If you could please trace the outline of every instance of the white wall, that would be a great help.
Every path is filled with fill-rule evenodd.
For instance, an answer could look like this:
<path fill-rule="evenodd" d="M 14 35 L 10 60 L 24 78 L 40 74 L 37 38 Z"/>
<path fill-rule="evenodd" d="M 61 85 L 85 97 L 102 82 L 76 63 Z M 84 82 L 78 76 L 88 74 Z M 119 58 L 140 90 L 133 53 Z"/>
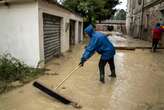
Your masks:
<path fill-rule="evenodd" d="M 43 40 L 44 36 L 43 27 L 43 19 L 42 14 L 45 13 L 53 15 L 60 17 L 61 17 L 61 52 L 64 52 L 69 49 L 69 41 L 68 43 L 69 39 L 69 37 L 68 35 L 67 37 L 68 33 L 65 33 L 65 23 L 69 21 L 67 17 L 66 19 L 64 16 L 68 16 L 70 15 L 61 11 L 63 10 L 58 11 L 60 10 L 56 7 L 53 6 L 55 5 L 49 4 L 45 4 L 45 3 L 40 1 L 39 4 L 39 19 L 40 17 L 39 22 L 39 26 L 40 24 L 39 28 L 40 32 L 39 30 L 40 36 L 40 41 L 42 41 L 41 45 L 40 46 L 40 52 L 43 52 L 39 54 L 43 55 L 41 57 L 41 59 L 44 59 L 44 50 L 43 46 L 44 48 L 43 44 L 44 46 Z"/>
<path fill-rule="evenodd" d="M 69 48 L 69 28 L 68 31 L 65 31 L 66 27 L 66 23 L 69 23 L 70 19 L 76 20 L 78 22 L 82 22 L 83 21 L 82 17 L 80 17 L 74 14 L 67 10 L 57 6 L 55 4 L 49 3 L 41 0 L 35 1 L 37 0 L 31 1 L 33 0 L 26 2 L 21 2 L 17 3 L 12 2 L 9 7 L 1 5 L 0 6 L 0 54 L 6 53 L 10 53 L 15 57 L 19 59 L 25 63 L 31 66 L 36 67 L 38 63 L 39 62 L 44 60 L 44 56 L 43 37 L 43 19 L 42 14 L 43 12 L 54 15 L 60 17 L 61 17 L 61 52 L 66 52 Z M 76 35 L 76 40 L 77 42 L 78 35 Z M 77 23 L 76 28 L 78 25 Z M 78 33 L 77 31 L 76 34 Z"/>
<path fill-rule="evenodd" d="M 126 27 L 127 33 L 129 36 L 130 32 L 130 26 L 131 20 L 130 15 L 127 15 L 126 20 Z"/>
<path fill-rule="evenodd" d="M 36 67 L 37 64 L 40 58 L 39 57 L 39 45 L 38 38 L 39 34 L 38 27 L 38 7 L 36 2 L 30 2 L 32 3 L 18 4 L 11 4 L 9 7 L 5 6 L 0 6 L 0 54 L 7 53 L 11 53 L 14 57 L 18 58 L 23 61 L 28 65 Z"/>
<path fill-rule="evenodd" d="M 131 15 L 132 9 L 131 3 L 132 1 L 131 0 L 127 0 L 127 11 L 126 22 L 126 26 L 127 34 L 130 34 L 130 24 L 131 20 L 130 22 L 131 19 Z"/>
<path fill-rule="evenodd" d="M 77 22 L 76 27 L 78 27 L 78 21 L 83 22 L 83 18 L 75 15 L 69 11 L 65 9 L 59 7 L 54 4 L 42 1 L 43 0 L 39 0 L 39 26 L 40 24 L 39 29 L 39 36 L 40 36 L 39 38 L 41 42 L 40 45 L 40 51 L 41 59 L 44 59 L 44 55 L 43 40 L 44 36 L 43 31 L 43 22 L 42 13 L 45 13 L 53 15 L 60 17 L 61 17 L 61 52 L 64 52 L 68 50 L 69 48 L 69 29 L 66 31 L 65 32 L 66 28 L 66 23 L 69 23 L 70 21 L 70 19 L 75 20 Z M 76 33 L 75 37 L 76 43 L 78 40 L 78 33 L 79 32 L 75 31 Z M 77 28 L 76 28 L 77 30 L 79 29 Z M 83 31 L 82 32 L 83 34 Z"/>

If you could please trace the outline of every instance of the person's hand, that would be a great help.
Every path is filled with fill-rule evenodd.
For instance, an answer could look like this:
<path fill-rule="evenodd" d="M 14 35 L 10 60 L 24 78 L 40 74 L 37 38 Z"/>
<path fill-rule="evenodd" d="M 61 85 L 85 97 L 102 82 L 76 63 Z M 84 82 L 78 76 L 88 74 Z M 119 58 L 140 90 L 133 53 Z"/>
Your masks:
<path fill-rule="evenodd" d="M 79 64 L 79 66 L 82 66 L 80 67 L 84 66 L 85 59 L 83 58 L 81 58 L 81 60 Z"/>
<path fill-rule="evenodd" d="M 79 64 L 79 66 L 82 66 L 80 67 L 84 66 L 84 62 L 82 60 Z"/>

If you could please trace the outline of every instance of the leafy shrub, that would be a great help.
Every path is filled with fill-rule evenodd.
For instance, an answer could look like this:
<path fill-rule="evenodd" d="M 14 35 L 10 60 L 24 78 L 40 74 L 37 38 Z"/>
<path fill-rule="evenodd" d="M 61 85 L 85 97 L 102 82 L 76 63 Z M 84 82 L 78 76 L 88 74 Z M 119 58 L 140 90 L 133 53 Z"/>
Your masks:
<path fill-rule="evenodd" d="M 3 54 L 5 55 L 0 55 L 0 93 L 3 90 L 7 89 L 8 87 L 11 83 L 12 82 L 17 81 L 21 81 L 19 82 L 23 83 L 27 82 L 35 78 L 39 75 L 43 73 L 44 73 L 43 69 L 39 69 L 30 67 L 19 60 L 11 56 L 11 54 Z"/>

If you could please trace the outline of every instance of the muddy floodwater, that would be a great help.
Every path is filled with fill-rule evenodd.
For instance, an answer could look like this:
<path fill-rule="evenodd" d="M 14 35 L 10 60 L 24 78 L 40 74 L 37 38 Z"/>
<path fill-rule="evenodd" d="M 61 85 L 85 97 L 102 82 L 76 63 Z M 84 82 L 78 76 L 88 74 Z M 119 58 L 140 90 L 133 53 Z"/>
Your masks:
<path fill-rule="evenodd" d="M 83 53 L 84 45 L 79 45 L 73 48 L 72 52 L 68 52 L 59 58 L 55 58 L 46 65 L 46 69 L 51 69 L 43 76 L 38 79 L 37 80 L 45 84 L 50 88 L 68 98 L 78 103 L 82 106 L 81 110 L 164 110 L 164 50 L 158 50 L 156 54 L 149 51 L 151 50 L 147 50 L 123 51 L 117 51 L 115 58 L 116 70 L 117 78 L 115 79 L 107 77 L 110 73 L 108 65 L 106 67 L 106 73 L 105 84 L 100 83 L 99 80 L 98 62 L 100 57 L 97 53 L 90 60 L 86 62 L 84 66 L 76 71 L 59 89 L 55 90 L 55 88 L 60 81 L 73 69 L 78 65 L 82 51 Z M 70 105 L 65 105 L 50 97 L 41 92 L 32 86 L 32 82 L 22 87 L 14 90 L 0 96 L 0 110 L 75 110 L 75 108 Z"/>

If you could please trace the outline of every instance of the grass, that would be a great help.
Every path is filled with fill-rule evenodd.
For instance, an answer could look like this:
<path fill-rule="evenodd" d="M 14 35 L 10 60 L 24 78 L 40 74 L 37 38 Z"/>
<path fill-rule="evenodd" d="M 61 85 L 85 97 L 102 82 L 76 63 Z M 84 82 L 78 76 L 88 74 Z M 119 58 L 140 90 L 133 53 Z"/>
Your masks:
<path fill-rule="evenodd" d="M 30 67 L 19 60 L 13 57 L 9 54 L 3 54 L 5 55 L 0 55 L 0 94 L 12 89 L 13 88 L 14 88 L 18 85 L 12 85 L 14 81 L 15 82 L 19 82 L 19 85 L 22 85 L 36 78 L 42 74 L 44 73 L 44 69 L 34 68 Z"/>

